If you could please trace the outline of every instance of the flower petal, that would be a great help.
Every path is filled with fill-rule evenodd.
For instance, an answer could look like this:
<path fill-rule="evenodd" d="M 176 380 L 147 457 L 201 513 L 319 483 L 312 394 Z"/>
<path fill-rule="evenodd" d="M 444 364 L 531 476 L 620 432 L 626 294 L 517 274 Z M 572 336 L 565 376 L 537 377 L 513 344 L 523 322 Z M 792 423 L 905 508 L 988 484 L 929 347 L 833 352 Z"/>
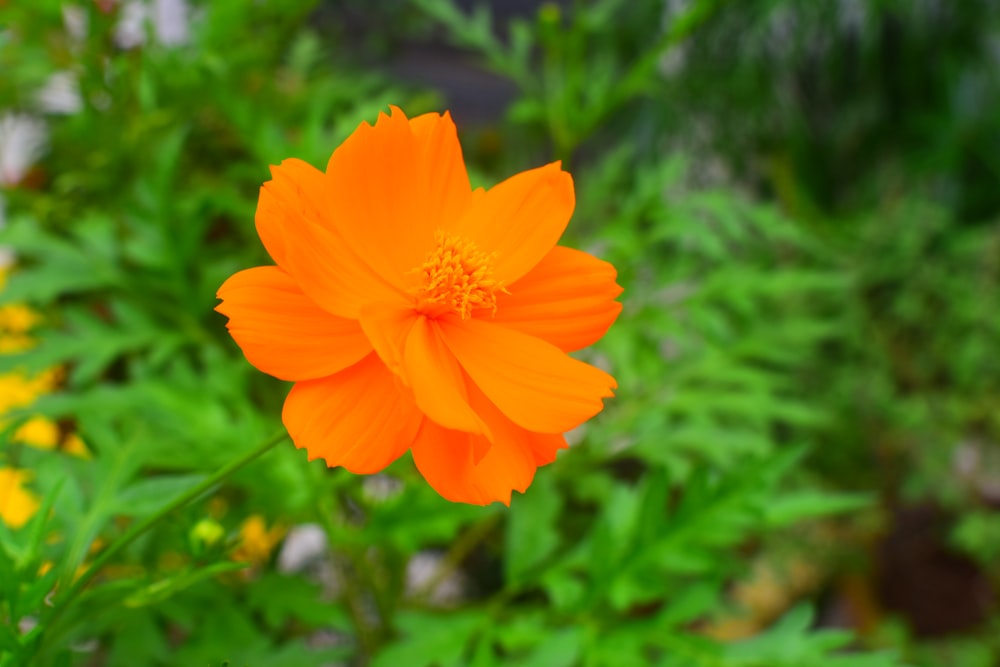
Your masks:
<path fill-rule="evenodd" d="M 540 433 L 563 433 L 577 426 L 603 409 L 602 398 L 612 396 L 616 383 L 610 375 L 594 367 L 572 358 L 554 346 L 540 339 L 485 321 L 453 317 L 440 320 L 445 342 L 473 381 L 504 415 L 523 428 Z"/>
<path fill-rule="evenodd" d="M 399 376 L 405 385 L 409 386 L 410 382 L 403 364 L 403 352 L 411 329 L 419 316 L 410 306 L 379 302 L 368 304 L 361 309 L 359 315 L 361 327 L 381 359 L 392 372 Z"/>
<path fill-rule="evenodd" d="M 429 420 L 425 422 L 412 446 L 412 454 L 417 468 L 432 487 L 448 500 L 483 505 L 498 501 L 509 505 L 512 490 L 525 491 L 533 479 L 537 466 L 554 461 L 557 449 L 566 447 L 562 435 L 544 435 L 530 432 L 517 426 L 503 415 L 476 388 L 470 388 L 470 399 L 475 409 L 486 421 L 496 437 L 486 454 L 477 462 L 472 452 L 486 439 L 482 436 L 445 429 Z"/>
<path fill-rule="evenodd" d="M 416 143 L 419 166 L 417 177 L 425 180 L 423 186 L 434 216 L 432 223 L 436 225 L 443 221 L 457 221 L 464 212 L 471 197 L 471 188 L 456 128 L 450 114 L 447 110 L 444 114 L 428 113 L 411 119 L 410 126 Z"/>
<path fill-rule="evenodd" d="M 442 339 L 437 325 L 409 308 L 385 304 L 372 304 L 362 309 L 361 325 L 379 356 L 390 370 L 399 376 L 402 382 L 413 390 L 416 402 L 426 416 L 449 428 L 485 434 L 488 439 L 492 437 L 488 428 L 468 405 L 466 391 L 467 377 Z M 489 446 L 489 439 L 474 451 L 476 461 L 483 457 Z"/>
<path fill-rule="evenodd" d="M 388 282 L 402 289 L 411 285 L 414 279 L 411 271 L 420 264 L 434 245 L 434 231 L 448 220 L 453 220 L 465 209 L 471 193 L 454 125 L 449 116 L 422 116 L 411 123 L 398 108 L 393 107 L 389 116 L 381 113 L 374 127 L 364 123 L 333 153 L 327 167 L 326 179 L 331 205 L 331 218 L 339 235 L 353 252 L 366 260 L 373 269 Z"/>
<path fill-rule="evenodd" d="M 330 467 L 341 466 L 355 473 L 367 474 L 382 470 L 406 451 L 413 441 L 423 419 L 408 393 L 374 353 L 355 365 L 330 377 L 297 383 L 290 392 L 284 404 L 282 420 L 296 446 L 307 450 L 309 460 L 322 457 Z"/>
<path fill-rule="evenodd" d="M 393 286 L 373 274 L 352 254 L 335 234 L 318 225 L 303 223 L 297 229 L 286 234 L 286 244 L 289 272 L 316 303 L 328 311 L 341 316 L 357 319 L 362 307 L 373 302 L 404 302 L 406 297 Z"/>
<path fill-rule="evenodd" d="M 236 273 L 219 288 L 217 296 L 224 301 L 215 308 L 229 318 L 228 329 L 252 365 L 263 371 L 282 379 L 296 381 L 328 376 L 354 364 L 373 349 L 357 321 L 338 317 L 321 309 L 300 290 L 292 278 L 279 267 L 256 267 Z"/>
<path fill-rule="evenodd" d="M 485 252 L 496 253 L 493 269 L 495 277 L 511 284 L 532 269 L 555 245 L 563 233 L 574 211 L 575 199 L 572 177 L 562 169 L 560 161 L 520 173 L 505 180 L 487 191 L 476 190 L 464 215 L 452 231 L 473 241 Z"/>
<path fill-rule="evenodd" d="M 476 486 L 467 471 L 473 468 L 471 439 L 477 437 L 465 432 L 446 429 L 429 420 L 425 419 L 411 447 L 411 452 L 417 469 L 429 484 L 445 499 L 455 502 L 461 502 L 479 505 L 486 505 L 493 501 Z"/>
<path fill-rule="evenodd" d="M 332 210 L 328 182 L 325 175 L 301 160 L 289 159 L 272 168 L 272 179 L 261 188 L 255 220 L 258 232 L 266 248 L 276 263 L 288 272 L 303 289 L 322 308 L 337 315 L 356 319 L 360 306 L 374 300 L 386 301 L 398 297 L 398 292 L 380 276 L 338 236 L 332 223 Z"/>
<path fill-rule="evenodd" d="M 427 417 L 445 428 L 485 435 L 492 440 L 492 435 L 488 427 L 468 403 L 465 374 L 442 339 L 438 325 L 422 315 L 414 323 L 407 338 L 404 355 L 404 366 L 413 391 L 417 406 Z M 485 449 L 479 448 L 475 455 L 478 460 L 485 453 Z"/>
<path fill-rule="evenodd" d="M 326 206 L 324 195 L 324 173 L 298 158 L 285 159 L 279 166 L 271 166 L 272 179 L 264 183 L 260 190 L 255 218 L 255 225 L 262 242 L 272 258 L 279 265 L 285 265 L 284 238 L 283 229 L 289 224 L 288 217 L 305 219 L 317 224 L 325 224 Z"/>
<path fill-rule="evenodd" d="M 613 300 L 623 291 L 616 283 L 616 269 L 610 264 L 584 252 L 556 245 L 527 275 L 508 287 L 508 293 L 498 295 L 497 308 L 490 321 L 545 340 L 565 351 L 574 351 L 591 345 L 603 336 L 621 311 L 621 304 Z"/>

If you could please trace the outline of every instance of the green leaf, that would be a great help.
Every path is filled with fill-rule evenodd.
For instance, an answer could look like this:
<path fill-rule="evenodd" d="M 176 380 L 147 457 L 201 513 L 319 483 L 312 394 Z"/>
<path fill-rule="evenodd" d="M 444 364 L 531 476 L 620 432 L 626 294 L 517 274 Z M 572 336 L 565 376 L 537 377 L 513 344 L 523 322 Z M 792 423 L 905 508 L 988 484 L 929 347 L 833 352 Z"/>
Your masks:
<path fill-rule="evenodd" d="M 586 586 L 582 577 L 571 572 L 559 569 L 549 569 L 542 578 L 541 584 L 547 593 L 554 608 L 560 610 L 571 610 L 582 601 L 586 592 Z"/>
<path fill-rule="evenodd" d="M 372 663 L 372 667 L 395 667 L 402 665 L 417 667 L 454 667 L 461 664 L 461 658 L 473 636 L 484 626 L 488 617 L 481 612 L 468 610 L 452 614 L 435 614 L 420 612 L 404 612 L 397 617 L 397 625 L 402 637 L 378 653 Z"/>
<path fill-rule="evenodd" d="M 0 650 L 15 653 L 19 651 L 21 647 L 20 637 L 14 630 L 10 624 L 6 621 L 0 624 Z"/>
<path fill-rule="evenodd" d="M 658 616 L 658 622 L 664 627 L 670 627 L 692 622 L 708 612 L 720 601 L 720 586 L 705 582 L 686 586 L 671 596 L 666 602 L 663 610 Z"/>
<path fill-rule="evenodd" d="M 523 667 L 571 667 L 578 664 L 583 648 L 584 631 L 580 628 L 568 628 L 554 631 L 550 630 L 546 632 L 546 639 L 531 651 L 525 658 L 518 660 L 517 664 Z"/>
<path fill-rule="evenodd" d="M 531 570 L 545 559 L 558 547 L 560 540 L 557 522 L 562 506 L 562 499 L 548 470 L 538 471 L 529 493 L 516 496 L 512 502 L 507 526 L 504 561 L 508 585 L 519 586 L 528 580 Z"/>
<path fill-rule="evenodd" d="M 141 517 L 151 514 L 181 495 L 196 486 L 205 479 L 205 475 L 197 474 L 187 474 L 183 475 L 162 476 L 145 479 L 136 482 L 123 489 L 119 492 L 115 505 L 115 512 L 132 517 Z"/>
<path fill-rule="evenodd" d="M 769 500 L 764 510 L 764 519 L 766 524 L 772 527 L 786 526 L 802 520 L 852 512 L 873 506 L 873 499 L 869 494 L 839 493 L 806 490 L 802 491 L 777 494 Z"/>
<path fill-rule="evenodd" d="M 147 586 L 129 595 L 123 602 L 124 607 L 137 608 L 157 604 L 193 585 L 223 573 L 247 568 L 244 563 L 224 561 L 202 566 L 193 566 L 171 576 Z"/>
<path fill-rule="evenodd" d="M 300 621 L 315 627 L 336 628 L 347 631 L 351 628 L 351 621 L 345 610 L 339 605 L 324 600 L 319 586 L 300 577 L 291 577 L 272 572 L 264 574 L 247 589 L 247 603 L 265 618 L 270 627 L 278 630 L 286 626 L 290 620 Z"/>
<path fill-rule="evenodd" d="M 28 258 L 37 257 L 41 260 L 36 266 L 14 273 L 0 296 L 0 303 L 26 302 L 34 304 L 47 304 L 58 297 L 116 285 L 123 279 L 114 265 L 106 261 L 101 261 L 104 249 L 88 243 L 83 238 L 63 239 L 43 230 L 40 222 L 26 218 L 20 218 L 11 222 L 9 228 L 0 232 L 0 241 L 13 247 L 18 254 Z"/>
<path fill-rule="evenodd" d="M 742 667 L 891 667 L 902 664 L 892 653 L 846 654 L 841 651 L 853 641 L 852 633 L 840 630 L 813 630 L 814 613 L 808 606 L 802 605 L 790 611 L 773 626 L 760 635 L 750 639 L 726 645 L 727 664 Z"/>

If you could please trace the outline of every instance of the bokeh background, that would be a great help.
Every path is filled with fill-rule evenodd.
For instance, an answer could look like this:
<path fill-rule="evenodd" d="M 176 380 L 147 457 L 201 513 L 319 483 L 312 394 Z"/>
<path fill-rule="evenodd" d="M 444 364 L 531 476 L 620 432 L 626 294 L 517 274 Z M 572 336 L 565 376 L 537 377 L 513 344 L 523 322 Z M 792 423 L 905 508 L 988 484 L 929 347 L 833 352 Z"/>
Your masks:
<path fill-rule="evenodd" d="M 1000 4 L 989 0 L 598 0 L 588 1 L 346 0 L 0 0 L 0 212 L 5 280 L 0 314 L 0 665 L 422 666 L 989 667 L 1000 664 L 1000 103 Z M 336 144 L 391 103 L 413 114 L 451 109 L 475 184 L 490 185 L 518 171 L 560 158 L 575 177 L 578 207 L 564 242 L 614 262 L 625 290 L 621 320 L 584 358 L 614 372 L 621 388 L 602 414 L 570 435 L 571 445 L 509 508 L 450 505 L 422 483 L 408 456 L 377 476 L 356 477 L 282 446 L 140 539 L 103 568 L 83 596 L 53 619 L 45 603 L 122 532 L 280 428 L 280 405 L 289 387 L 246 364 L 214 309 L 216 288 L 235 270 L 269 262 L 252 226 L 257 192 L 271 165 L 293 155 L 322 167 Z"/>

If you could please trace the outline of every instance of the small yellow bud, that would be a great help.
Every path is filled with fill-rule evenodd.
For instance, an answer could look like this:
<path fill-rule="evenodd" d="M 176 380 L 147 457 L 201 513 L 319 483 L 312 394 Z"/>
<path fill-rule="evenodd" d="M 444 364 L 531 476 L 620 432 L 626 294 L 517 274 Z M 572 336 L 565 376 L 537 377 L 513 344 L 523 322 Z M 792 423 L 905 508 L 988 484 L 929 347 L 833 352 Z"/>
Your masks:
<path fill-rule="evenodd" d="M 206 518 L 199 521 L 192 529 L 190 533 L 190 538 L 196 549 L 201 548 L 211 547 L 217 544 L 225 538 L 225 528 L 215 520 Z"/>

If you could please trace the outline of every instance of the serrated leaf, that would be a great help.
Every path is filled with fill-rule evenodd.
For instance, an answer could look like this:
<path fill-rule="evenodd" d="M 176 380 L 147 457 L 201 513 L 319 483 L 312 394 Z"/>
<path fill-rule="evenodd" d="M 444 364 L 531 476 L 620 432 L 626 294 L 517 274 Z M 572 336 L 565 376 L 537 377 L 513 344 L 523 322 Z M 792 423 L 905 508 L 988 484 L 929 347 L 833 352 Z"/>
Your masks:
<path fill-rule="evenodd" d="M 855 511 L 872 506 L 873 498 L 867 494 L 826 493 L 819 491 L 801 491 L 790 493 L 784 493 L 771 498 L 764 510 L 764 520 L 767 525 L 774 527 L 789 525 L 804 519 L 815 518 Z"/>
<path fill-rule="evenodd" d="M 397 618 L 401 638 L 389 645 L 375 656 L 371 667 L 396 667 L 400 665 L 411 667 L 455 667 L 460 664 L 461 657 L 473 635 L 487 622 L 487 617 L 481 612 L 469 610 L 451 614 L 436 614 L 417 612 L 402 613 Z"/>

